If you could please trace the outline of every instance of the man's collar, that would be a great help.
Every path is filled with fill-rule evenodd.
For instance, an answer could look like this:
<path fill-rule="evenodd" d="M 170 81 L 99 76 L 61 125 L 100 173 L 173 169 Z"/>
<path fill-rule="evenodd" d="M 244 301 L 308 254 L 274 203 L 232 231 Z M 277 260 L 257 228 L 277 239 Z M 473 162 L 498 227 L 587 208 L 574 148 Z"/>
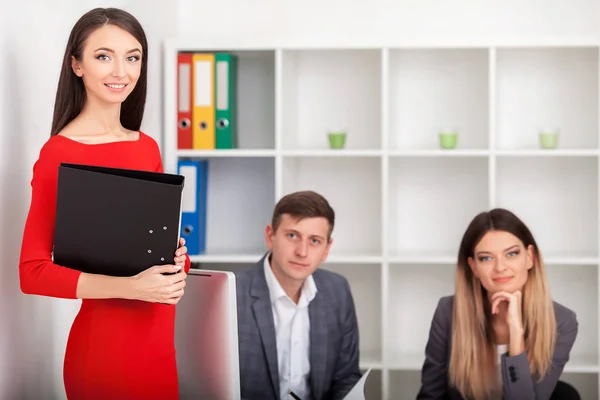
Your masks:
<path fill-rule="evenodd" d="M 269 290 L 271 303 L 273 303 L 280 298 L 284 297 L 288 297 L 274 273 L 270 265 L 271 253 L 270 253 L 265 256 L 263 266 L 267 285 Z M 316 296 L 317 288 L 311 273 L 305 280 L 301 290 L 301 299 L 298 305 L 301 306 L 303 296 L 306 300 L 306 305 Z"/>

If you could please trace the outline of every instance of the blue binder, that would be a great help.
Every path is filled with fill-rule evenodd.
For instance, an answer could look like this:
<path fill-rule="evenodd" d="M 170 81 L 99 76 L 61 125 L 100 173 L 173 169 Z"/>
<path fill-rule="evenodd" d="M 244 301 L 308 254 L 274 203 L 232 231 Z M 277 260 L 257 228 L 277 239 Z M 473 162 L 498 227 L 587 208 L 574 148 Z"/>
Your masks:
<path fill-rule="evenodd" d="M 185 240 L 189 256 L 204 254 L 206 247 L 207 197 L 208 183 L 208 160 L 178 160 L 178 174 L 185 176 L 185 184 L 182 195 L 181 231 L 181 235 Z"/>

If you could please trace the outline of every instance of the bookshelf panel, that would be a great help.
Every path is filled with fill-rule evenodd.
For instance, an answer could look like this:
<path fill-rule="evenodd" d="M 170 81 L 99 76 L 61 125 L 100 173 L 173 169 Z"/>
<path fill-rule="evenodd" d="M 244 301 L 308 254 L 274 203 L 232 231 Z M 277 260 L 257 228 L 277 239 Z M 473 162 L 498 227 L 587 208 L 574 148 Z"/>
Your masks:
<path fill-rule="evenodd" d="M 579 393 L 581 399 L 590 399 L 590 400 L 599 398 L 599 384 L 598 373 L 563 373 L 560 378 L 560 380 L 573 386 Z"/>
<path fill-rule="evenodd" d="M 404 49 L 390 51 L 389 60 L 389 83 L 390 146 L 394 149 L 440 149 L 438 134 L 441 130 L 455 130 L 459 132 L 456 149 L 484 149 L 488 147 L 488 68 L 488 49 Z"/>
<path fill-rule="evenodd" d="M 488 157 L 395 157 L 390 159 L 389 184 L 389 255 L 393 257 L 428 256 L 439 256 L 455 258 L 463 233 L 471 219 L 479 212 L 488 208 Z"/>
<path fill-rule="evenodd" d="M 274 177 L 275 162 L 273 157 L 261 157 L 248 158 L 236 157 L 209 158 L 207 209 L 207 218 L 206 255 L 215 254 L 261 254 L 266 248 L 264 240 L 264 227 L 269 223 L 275 202 Z"/>
<path fill-rule="evenodd" d="M 454 284 L 455 266 L 451 264 L 422 264 L 418 265 L 406 264 L 391 264 L 389 270 L 389 284 L 388 327 L 389 331 L 387 336 L 388 340 L 386 344 L 387 366 L 392 369 L 413 370 L 420 370 L 424 360 L 425 350 L 434 313 L 440 298 L 454 293 Z M 411 307 L 406 307 L 409 303 Z"/>
<path fill-rule="evenodd" d="M 421 386 L 421 375 L 420 371 L 390 371 L 390 381 L 389 398 L 396 400 L 413 400 L 416 398 Z M 570 384 L 578 391 L 581 399 L 598 399 L 598 374 L 594 373 L 588 374 L 581 374 L 563 373 L 560 380 Z M 383 399 L 383 397 L 372 397 L 372 399 Z M 369 396 L 364 398 L 371 399 Z"/>
<path fill-rule="evenodd" d="M 546 257 L 598 257 L 598 162 L 596 157 L 521 157 L 503 156 L 497 158 L 497 174 L 496 205 L 511 210 L 529 226 L 541 250 Z"/>
<path fill-rule="evenodd" d="M 368 368 L 374 366 L 380 366 L 382 362 L 382 345 L 381 341 L 382 333 L 381 329 L 382 323 L 382 315 L 376 310 L 381 310 L 382 301 L 381 296 L 375 294 L 381 293 L 381 266 L 378 264 L 329 264 L 325 263 L 320 268 L 335 272 L 343 276 L 347 279 L 351 289 L 357 316 L 360 335 L 360 362 L 361 368 Z"/>
<path fill-rule="evenodd" d="M 376 369 L 372 369 L 369 374 L 366 380 L 364 388 L 364 400 L 382 400 L 388 398 L 384 396 L 382 389 L 382 383 L 383 379 L 382 375 L 382 370 Z M 361 374 L 366 373 L 368 368 L 361 368 Z"/>
<path fill-rule="evenodd" d="M 260 257 L 251 262 L 243 263 L 220 263 L 202 262 L 194 263 L 192 268 L 197 269 L 207 270 L 224 271 L 234 272 L 235 273 L 240 272 L 248 268 L 250 268 L 260 261 Z"/>
<path fill-rule="evenodd" d="M 400 400 L 412 400 L 416 399 L 419 390 L 421 386 L 421 375 L 420 371 L 390 371 L 389 388 L 389 399 Z"/>
<path fill-rule="evenodd" d="M 540 149 L 538 134 L 542 130 L 551 131 L 559 129 L 558 147 L 564 149 L 589 149 L 598 147 L 598 72 L 598 48 L 501 48 L 497 50 L 496 96 L 497 112 L 497 147 L 503 149 Z"/>
<path fill-rule="evenodd" d="M 570 354 L 571 359 L 564 370 L 576 372 L 594 370 L 598 371 L 598 322 L 599 317 L 598 300 L 598 265 L 552 265 L 546 267 L 550 292 L 553 300 L 576 312 L 579 325 L 578 336 Z"/>
<path fill-rule="evenodd" d="M 333 50 L 284 50 L 282 58 L 282 131 L 283 148 L 287 150 L 312 149 L 329 149 L 328 131 L 347 131 L 345 149 L 379 149 L 381 145 L 381 52 L 376 50 Z"/>
<path fill-rule="evenodd" d="M 289 193 L 300 190 L 313 190 L 323 195 L 334 209 L 336 216 L 330 255 L 335 257 L 366 256 L 381 256 L 381 161 L 379 157 L 346 157 L 340 158 L 332 157 L 328 158 L 314 157 L 286 157 L 283 161 L 283 193 Z"/>
<path fill-rule="evenodd" d="M 210 161 L 207 253 L 193 257 L 196 268 L 236 271 L 253 266 L 265 252 L 264 227 L 269 223 L 277 195 L 310 188 L 327 196 L 336 211 L 334 241 L 329 260 L 321 266 L 345 275 L 351 286 L 361 330 L 361 371 L 374 366 L 367 384 L 367 398 L 415 399 L 420 383 L 420 375 L 431 319 L 439 298 L 453 293 L 456 255 L 460 239 L 470 219 L 493 205 L 511 209 L 530 226 L 545 257 L 552 299 L 576 311 L 580 325 L 579 336 L 562 379 L 575 385 L 583 398 L 598 398 L 599 349 L 598 248 L 599 60 L 597 47 L 574 47 L 566 42 L 497 47 L 493 43 L 423 44 L 408 43 L 406 48 L 385 47 L 364 49 L 311 47 L 290 49 L 259 46 L 245 46 L 211 49 L 193 41 L 173 41 L 165 47 L 164 161 L 167 172 L 175 172 L 177 159 L 205 158 Z M 239 55 L 238 96 L 238 149 L 217 151 L 176 151 L 176 50 L 195 51 L 226 51 Z M 558 150 L 539 149 L 538 130 L 561 127 Z M 440 149 L 439 129 L 460 129 L 456 149 Z M 348 133 L 345 150 L 330 150 L 327 132 L 344 128 Z M 382 166 L 389 166 L 389 171 L 382 182 Z M 381 253 L 384 238 L 389 252 Z M 385 136 L 387 149 L 382 149 L 382 132 Z"/>

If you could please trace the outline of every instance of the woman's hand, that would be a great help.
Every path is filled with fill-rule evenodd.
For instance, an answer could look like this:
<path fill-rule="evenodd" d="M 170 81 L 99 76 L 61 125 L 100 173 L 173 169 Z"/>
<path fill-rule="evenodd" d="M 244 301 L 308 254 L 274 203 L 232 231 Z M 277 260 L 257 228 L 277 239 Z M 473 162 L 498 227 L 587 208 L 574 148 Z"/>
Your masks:
<path fill-rule="evenodd" d="M 496 314 L 499 312 L 499 308 L 502 302 L 506 302 L 507 306 L 506 321 L 510 329 L 522 329 L 522 295 L 521 291 L 516 291 L 511 293 L 507 292 L 498 292 L 493 294 L 491 298 L 492 304 L 492 314 Z"/>
<path fill-rule="evenodd" d="M 524 332 L 522 318 L 522 291 L 516 291 L 511 293 L 507 292 L 499 292 L 495 293 L 491 296 L 492 306 L 492 314 L 497 314 L 502 303 L 506 301 L 507 305 L 506 322 L 509 328 L 509 354 L 512 356 L 520 354 L 524 351 Z"/>
<path fill-rule="evenodd" d="M 187 247 L 185 245 L 185 240 L 184 238 L 180 238 L 179 243 L 180 247 L 176 250 L 175 255 L 174 261 L 177 266 L 180 266 L 183 270 L 185 263 L 187 251 Z"/>
<path fill-rule="evenodd" d="M 186 284 L 185 280 L 187 276 L 181 265 L 156 265 L 132 277 L 133 281 L 133 293 L 132 298 L 149 302 L 171 304 L 177 304 L 183 295 Z"/>

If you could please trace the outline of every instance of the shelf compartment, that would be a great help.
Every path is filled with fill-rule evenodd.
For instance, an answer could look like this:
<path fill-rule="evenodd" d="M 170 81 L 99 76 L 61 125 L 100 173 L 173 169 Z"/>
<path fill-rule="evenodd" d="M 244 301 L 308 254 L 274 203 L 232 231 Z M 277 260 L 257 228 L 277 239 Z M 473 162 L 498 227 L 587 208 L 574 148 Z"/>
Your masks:
<path fill-rule="evenodd" d="M 218 263 L 208 262 L 203 262 L 194 264 L 191 268 L 197 269 L 208 270 L 223 271 L 227 271 L 236 273 L 252 267 L 256 265 L 260 260 L 260 258 L 256 259 L 251 262 L 234 262 L 224 263 L 216 262 Z"/>
<path fill-rule="evenodd" d="M 365 264 L 349 263 L 347 264 L 337 264 L 333 265 L 323 264 L 320 268 L 328 270 L 339 274 L 343 276 L 347 279 L 351 289 L 356 311 L 360 336 L 360 364 L 361 368 L 381 368 L 382 362 L 382 317 L 381 313 L 375 310 L 381 310 L 382 297 L 376 294 L 381 293 L 381 266 L 377 264 Z"/>
<path fill-rule="evenodd" d="M 493 154 L 500 156 L 523 157 L 562 157 L 569 156 L 573 157 L 580 156 L 596 156 L 600 155 L 600 151 L 597 149 L 560 149 L 528 149 L 521 150 L 517 149 L 505 150 L 496 150 Z"/>
<path fill-rule="evenodd" d="M 386 399 L 382 391 L 382 370 L 373 368 L 370 372 L 365 382 L 364 391 L 364 399 L 368 400 L 373 399 Z M 361 374 L 366 373 L 368 368 L 363 368 L 361 365 Z"/>
<path fill-rule="evenodd" d="M 251 263 L 259 261 L 267 250 L 265 245 L 264 252 L 258 252 L 254 253 L 242 252 L 234 253 L 228 250 L 216 251 L 211 251 L 201 255 L 191 255 L 189 260 L 193 263 L 208 263 L 217 264 L 240 263 Z"/>
<path fill-rule="evenodd" d="M 245 256 L 249 255 L 262 254 L 266 249 L 263 233 L 266 225 L 269 224 L 275 202 L 275 161 L 273 157 L 254 158 L 244 158 L 240 157 L 226 158 L 206 158 L 209 162 L 207 206 L 206 253 L 199 258 L 211 261 L 211 255 L 218 256 L 212 261 L 228 257 L 232 254 Z"/>
<path fill-rule="evenodd" d="M 238 146 L 241 149 L 275 149 L 275 51 L 250 51 L 238 51 L 232 52 L 238 55 Z"/>
<path fill-rule="evenodd" d="M 413 400 L 416 398 L 421 386 L 421 371 L 395 371 L 393 370 L 389 372 L 390 376 L 389 380 L 390 384 L 389 389 L 389 398 L 396 400 Z M 598 374 L 589 374 L 563 373 L 559 380 L 569 383 L 577 389 L 582 399 L 598 399 Z M 384 397 L 372 397 L 374 399 L 381 399 Z M 366 397 L 368 399 L 371 397 Z"/>
<path fill-rule="evenodd" d="M 348 257 L 352 255 L 364 257 L 381 257 L 381 159 L 377 157 L 335 158 L 303 157 L 283 158 L 283 172 L 282 183 L 283 195 L 300 190 L 313 190 L 324 196 L 335 211 L 335 224 L 333 234 L 333 242 L 330 253 L 330 257 Z"/>
<path fill-rule="evenodd" d="M 579 325 L 578 335 L 570 354 L 571 358 L 566 366 L 565 370 L 569 372 L 600 372 L 598 367 L 599 361 L 598 356 L 599 352 L 598 341 L 599 318 L 598 287 L 598 266 L 574 265 L 554 265 L 546 267 L 546 273 L 549 284 L 549 289 L 553 300 L 572 310 L 576 313 Z"/>
<path fill-rule="evenodd" d="M 459 129 L 459 135 L 456 149 L 488 149 L 489 81 L 489 55 L 487 49 L 391 49 L 389 55 L 389 84 L 390 148 L 395 149 L 440 149 L 438 134 L 442 129 Z"/>
<path fill-rule="evenodd" d="M 389 391 L 388 398 L 396 400 L 412 400 L 416 399 L 421 386 L 421 375 L 420 371 L 389 371 Z"/>
<path fill-rule="evenodd" d="M 329 149 L 328 132 L 342 130 L 347 132 L 345 148 L 353 150 L 360 149 L 381 149 L 381 52 L 376 50 L 314 50 L 284 50 L 282 54 L 282 129 L 281 133 L 283 148 L 287 150 Z"/>
<path fill-rule="evenodd" d="M 388 155 L 391 157 L 403 157 L 407 156 L 412 157 L 473 157 L 475 158 L 480 157 L 486 157 L 490 155 L 490 151 L 485 149 L 425 149 L 421 150 L 417 149 L 411 149 L 401 150 L 393 149 L 388 151 Z"/>
<path fill-rule="evenodd" d="M 488 159 L 472 157 L 463 158 L 415 157 L 396 157 L 389 160 L 389 255 L 393 257 L 407 258 L 425 255 L 429 257 L 453 257 L 457 253 L 461 238 L 468 224 L 477 213 L 488 208 Z"/>
<path fill-rule="evenodd" d="M 201 52 L 205 53 L 222 52 L 233 54 L 238 57 L 237 86 L 237 122 L 238 130 L 237 134 L 238 142 L 237 149 L 248 150 L 275 150 L 275 51 L 271 50 L 235 50 L 229 49 L 180 47 L 177 51 L 186 52 Z M 194 150 L 179 150 L 179 156 L 194 156 Z M 218 149 L 217 151 L 231 152 L 233 150 L 224 150 Z"/>
<path fill-rule="evenodd" d="M 442 296 L 451 295 L 455 293 L 455 265 L 402 265 L 392 264 L 390 268 L 390 287 L 394 288 L 389 295 L 389 340 L 386 351 L 389 355 L 385 365 L 393 370 L 420 371 L 425 358 L 425 351 L 432 319 L 439 300 Z M 546 273 L 553 300 L 576 312 L 579 325 L 578 337 L 571 352 L 571 358 L 564 371 L 571 373 L 599 373 L 598 342 L 598 267 L 589 265 L 554 265 L 546 267 Z M 407 309 L 401 313 L 395 312 L 401 304 L 406 304 L 415 298 L 419 298 L 419 306 L 413 309 Z M 415 286 L 413 282 L 421 282 L 425 284 Z M 406 330 L 405 326 L 410 326 L 411 330 Z"/>
<path fill-rule="evenodd" d="M 347 149 L 330 149 L 316 150 L 285 150 L 281 152 L 284 156 L 289 157 L 379 157 L 384 153 L 380 150 L 365 150 L 357 149 L 359 150 Z"/>
<path fill-rule="evenodd" d="M 597 48 L 573 47 L 571 48 L 501 48 L 497 50 L 496 93 L 497 116 L 496 137 L 497 147 L 501 149 L 539 149 L 538 133 L 540 129 L 560 129 L 558 149 L 598 149 L 598 77 L 599 69 Z"/>
<path fill-rule="evenodd" d="M 578 391 L 581 399 L 598 399 L 599 395 L 599 381 L 597 373 L 588 374 L 570 373 L 566 372 L 561 375 L 560 380 L 570 384 Z"/>
<path fill-rule="evenodd" d="M 432 319 L 440 298 L 454 293 L 454 283 L 455 267 L 451 265 L 404 265 L 390 264 L 388 282 L 389 280 L 388 329 L 386 348 L 386 367 L 391 369 L 414 370 L 421 370 Z M 412 303 L 411 307 L 404 306 Z M 416 304 L 415 299 L 420 299 Z"/>
<path fill-rule="evenodd" d="M 598 257 L 598 161 L 596 157 L 583 156 L 579 157 L 521 157 L 503 156 L 497 158 L 496 205 L 511 210 L 528 225 L 534 236 L 541 251 L 545 258 L 575 258 Z"/>
<path fill-rule="evenodd" d="M 177 150 L 177 157 L 190 158 L 205 158 L 228 157 L 228 158 L 235 157 L 243 157 L 247 158 L 254 157 L 273 157 L 277 154 L 275 150 L 253 149 L 224 149 L 202 150 L 197 150 L 190 149 L 186 150 Z"/>

